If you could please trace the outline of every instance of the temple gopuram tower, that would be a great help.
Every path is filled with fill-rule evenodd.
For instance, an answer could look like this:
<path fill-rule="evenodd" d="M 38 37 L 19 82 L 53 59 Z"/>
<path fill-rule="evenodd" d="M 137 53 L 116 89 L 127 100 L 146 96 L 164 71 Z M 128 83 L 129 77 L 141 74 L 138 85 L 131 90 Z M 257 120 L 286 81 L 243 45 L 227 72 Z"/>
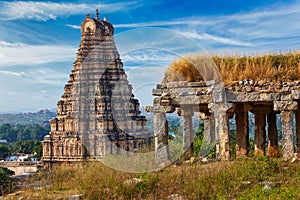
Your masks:
<path fill-rule="evenodd" d="M 132 87 L 128 82 L 119 54 L 115 45 L 113 36 L 114 29 L 111 23 L 107 22 L 105 17 L 103 21 L 98 18 L 98 9 L 96 13 L 96 18 L 91 18 L 89 13 L 81 26 L 81 40 L 80 44 L 69 80 L 64 88 L 64 93 L 57 105 L 57 116 L 50 121 L 51 127 L 51 131 L 49 135 L 45 136 L 43 143 L 43 155 L 42 160 L 46 166 L 57 163 L 81 161 L 100 158 L 110 154 L 116 154 L 122 151 L 134 151 L 147 146 L 151 144 L 151 137 L 146 128 L 146 118 L 140 115 L 139 103 L 132 93 Z"/>

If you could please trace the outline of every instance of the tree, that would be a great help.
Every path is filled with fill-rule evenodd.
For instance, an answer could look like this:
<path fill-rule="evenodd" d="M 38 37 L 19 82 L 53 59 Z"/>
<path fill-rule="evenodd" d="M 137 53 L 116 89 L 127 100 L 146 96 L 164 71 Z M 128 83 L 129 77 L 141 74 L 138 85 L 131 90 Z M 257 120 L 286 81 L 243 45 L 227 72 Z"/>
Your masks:
<path fill-rule="evenodd" d="M 27 141 L 18 142 L 14 143 L 14 151 L 18 153 L 21 153 L 32 154 L 39 159 L 42 157 L 42 145 L 41 141 L 35 140 L 25 140 Z"/>
<path fill-rule="evenodd" d="M 44 136 L 48 134 L 50 130 L 50 126 L 47 126 L 43 127 L 39 125 L 15 125 L 13 126 L 9 124 L 2 124 L 4 125 L 0 126 L 0 139 L 5 139 L 9 142 L 12 142 L 28 140 L 43 140 Z"/>
<path fill-rule="evenodd" d="M 40 141 L 36 141 L 35 146 L 34 144 L 33 152 L 32 152 L 36 158 L 38 158 L 40 160 L 42 156 L 42 143 Z"/>
<path fill-rule="evenodd" d="M 0 158 L 4 159 L 8 157 L 10 155 L 11 151 L 11 150 L 8 146 L 1 144 L 0 145 Z"/>

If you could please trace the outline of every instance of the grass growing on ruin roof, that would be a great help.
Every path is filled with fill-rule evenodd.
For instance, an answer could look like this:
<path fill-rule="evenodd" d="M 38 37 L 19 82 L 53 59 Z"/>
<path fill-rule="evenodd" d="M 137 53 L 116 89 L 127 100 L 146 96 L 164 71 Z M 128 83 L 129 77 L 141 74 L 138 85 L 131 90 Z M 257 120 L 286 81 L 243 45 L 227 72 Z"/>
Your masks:
<path fill-rule="evenodd" d="M 41 189 L 27 189 L 21 194 L 25 199 L 30 196 L 30 199 L 52 199 L 59 198 L 66 199 L 73 194 L 82 194 L 85 199 L 164 199 L 173 194 L 179 194 L 185 199 L 291 199 L 300 199 L 300 163 L 283 162 L 283 160 L 261 157 L 257 158 L 238 159 L 228 162 L 219 162 L 208 164 L 186 164 L 179 166 L 170 166 L 158 172 L 132 174 L 114 170 L 98 162 L 89 163 L 82 165 L 69 166 L 65 165 L 54 169 L 51 173 L 40 173 L 35 180 L 31 179 L 31 184 L 39 182 L 46 185 Z M 143 181 L 136 183 L 127 184 L 124 182 L 133 178 L 139 178 Z M 270 189 L 264 189 L 267 184 Z"/>
<path fill-rule="evenodd" d="M 260 80 L 279 81 L 291 81 L 300 80 L 300 53 L 287 53 L 283 54 L 248 56 L 220 56 L 216 55 L 212 56 L 212 60 L 216 65 L 217 69 L 220 73 L 221 77 L 225 84 L 230 84 L 235 81 L 245 80 L 262 81 Z M 180 81 L 185 80 L 190 82 L 200 80 L 199 76 L 210 78 L 216 76 L 208 69 L 212 68 L 208 60 L 209 58 L 200 55 L 198 56 L 190 56 L 176 60 L 170 65 L 166 74 L 170 82 L 171 81 Z M 199 74 L 195 68 L 198 69 Z"/>

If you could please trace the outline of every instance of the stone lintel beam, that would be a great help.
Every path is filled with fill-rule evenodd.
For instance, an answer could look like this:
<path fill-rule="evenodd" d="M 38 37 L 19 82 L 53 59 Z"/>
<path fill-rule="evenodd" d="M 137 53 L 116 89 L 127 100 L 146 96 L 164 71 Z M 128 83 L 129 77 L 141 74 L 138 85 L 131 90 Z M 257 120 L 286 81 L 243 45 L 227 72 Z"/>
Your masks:
<path fill-rule="evenodd" d="M 247 113 L 251 108 L 252 107 L 247 104 L 237 104 L 235 105 L 235 109 L 236 119 L 235 117 L 236 123 L 236 156 L 238 157 L 245 156 L 248 154 L 249 150 L 249 134 L 248 117 L 248 113 Z"/>
<path fill-rule="evenodd" d="M 245 93 L 247 92 L 226 91 L 226 97 L 228 102 L 238 103 L 241 102 L 253 102 L 272 101 L 277 101 L 281 100 L 281 95 L 277 93 L 265 93 L 257 92 Z"/>
<path fill-rule="evenodd" d="M 173 106 L 145 106 L 145 110 L 146 112 L 161 113 L 159 112 L 166 113 L 173 113 L 175 111 L 175 107 Z"/>
<path fill-rule="evenodd" d="M 294 145 L 293 124 L 293 111 L 287 110 L 289 111 L 283 110 L 285 111 L 281 111 L 282 119 L 282 152 L 283 158 L 288 158 L 286 159 L 293 157 L 294 153 Z"/>
<path fill-rule="evenodd" d="M 298 103 L 295 101 L 275 101 L 273 102 L 274 104 L 274 111 L 284 111 L 282 110 L 289 111 L 293 111 L 297 110 L 298 106 Z"/>
<path fill-rule="evenodd" d="M 165 112 L 154 112 L 154 127 L 155 147 L 155 151 L 156 151 L 155 155 L 157 164 L 162 165 L 167 162 L 168 162 L 169 158 L 168 135 L 168 123 L 167 121 Z"/>
<path fill-rule="evenodd" d="M 227 103 L 212 103 L 208 105 L 211 110 L 215 120 L 215 129 L 217 148 L 217 158 L 223 160 L 229 160 L 230 158 L 230 154 L 229 150 L 230 146 L 230 139 L 229 135 L 230 135 L 229 125 L 229 121 L 228 110 L 232 109 L 234 105 Z"/>
<path fill-rule="evenodd" d="M 257 156 L 264 155 L 265 153 L 266 135 L 266 113 L 260 112 L 256 112 L 255 115 L 255 129 L 254 142 L 255 146 L 254 151 L 254 155 Z"/>
<path fill-rule="evenodd" d="M 194 95 L 191 95 L 187 96 L 177 96 L 177 98 L 176 99 L 172 99 L 171 104 L 174 105 L 200 105 L 207 104 L 211 102 L 212 102 L 211 97 L 210 95 L 204 95 L 198 96 Z"/>
<path fill-rule="evenodd" d="M 300 108 L 297 108 L 299 109 L 295 112 L 296 126 L 296 140 L 297 138 L 296 143 L 296 151 L 300 156 Z"/>
<path fill-rule="evenodd" d="M 267 115 L 268 129 L 268 150 L 267 155 L 271 157 L 277 157 L 279 156 L 278 141 L 278 136 L 276 122 L 276 113 L 274 112 L 272 112 Z"/>

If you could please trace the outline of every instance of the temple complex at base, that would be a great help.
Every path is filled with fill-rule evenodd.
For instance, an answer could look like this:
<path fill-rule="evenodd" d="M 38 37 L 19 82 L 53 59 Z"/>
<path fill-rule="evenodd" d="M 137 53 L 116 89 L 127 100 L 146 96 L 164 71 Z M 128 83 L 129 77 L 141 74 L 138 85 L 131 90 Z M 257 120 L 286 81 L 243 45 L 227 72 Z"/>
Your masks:
<path fill-rule="evenodd" d="M 132 87 L 128 82 L 119 54 L 115 45 L 113 36 L 114 29 L 111 23 L 107 22 L 106 18 L 100 21 L 97 9 L 96 18 L 91 18 L 89 13 L 81 26 L 81 40 L 80 44 L 69 80 L 64 88 L 64 93 L 57 105 L 57 116 L 50 121 L 51 131 L 49 135 L 45 136 L 43 143 L 43 155 L 42 160 L 46 166 L 56 163 L 80 161 L 98 158 L 111 154 L 115 154 L 122 150 L 127 151 L 134 151 L 147 146 L 151 144 L 151 137 L 146 128 L 146 118 L 140 115 L 139 102 L 132 93 Z"/>

